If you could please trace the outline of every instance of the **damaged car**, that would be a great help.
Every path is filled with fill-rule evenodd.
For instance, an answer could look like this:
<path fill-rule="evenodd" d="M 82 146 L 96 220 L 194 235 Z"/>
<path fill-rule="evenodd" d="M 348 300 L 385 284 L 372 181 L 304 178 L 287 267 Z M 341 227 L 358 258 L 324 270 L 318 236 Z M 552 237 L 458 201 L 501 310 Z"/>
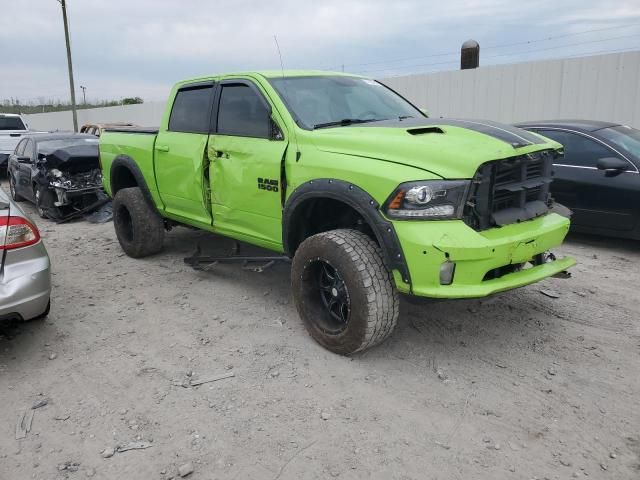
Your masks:
<path fill-rule="evenodd" d="M 94 210 L 109 201 L 103 191 L 98 149 L 98 139 L 94 136 L 86 134 L 57 133 L 28 135 L 22 139 L 9 159 L 8 165 L 9 185 L 12 198 L 16 201 L 27 200 L 35 203 L 39 216 L 60 222 L 80 216 Z"/>

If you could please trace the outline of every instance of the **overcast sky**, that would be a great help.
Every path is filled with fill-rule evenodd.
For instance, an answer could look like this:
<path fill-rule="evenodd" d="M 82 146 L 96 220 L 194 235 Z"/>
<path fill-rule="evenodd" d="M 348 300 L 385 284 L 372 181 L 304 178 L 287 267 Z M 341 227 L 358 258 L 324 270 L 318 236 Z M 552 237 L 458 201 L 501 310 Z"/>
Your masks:
<path fill-rule="evenodd" d="M 460 43 L 471 37 L 481 43 L 481 65 L 571 56 L 626 49 L 640 49 L 640 0 L 634 0 L 379 0 L 67 0 L 77 94 L 82 99 L 80 85 L 86 86 L 89 99 L 116 99 L 126 96 L 140 96 L 147 100 L 163 100 L 173 82 L 202 74 L 281 67 L 272 35 L 277 35 L 286 68 L 326 68 L 362 73 L 379 78 L 401 74 L 458 68 Z M 60 7 L 58 0 L 0 0 L 0 100 L 11 97 L 27 101 L 49 98 L 67 100 L 69 96 L 64 37 Z"/>

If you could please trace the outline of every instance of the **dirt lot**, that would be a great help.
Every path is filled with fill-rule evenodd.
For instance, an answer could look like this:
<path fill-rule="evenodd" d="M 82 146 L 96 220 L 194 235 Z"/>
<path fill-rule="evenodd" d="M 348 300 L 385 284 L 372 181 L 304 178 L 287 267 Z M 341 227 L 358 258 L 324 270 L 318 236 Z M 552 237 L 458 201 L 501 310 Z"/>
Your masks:
<path fill-rule="evenodd" d="M 179 228 L 168 234 L 164 253 L 141 261 L 123 256 L 111 224 L 95 225 L 84 222 L 62 225 L 38 220 L 54 266 L 52 310 L 48 320 L 0 325 L 0 479 L 166 479 L 176 476 L 179 466 L 192 462 L 192 479 L 312 479 L 319 478 L 434 479 L 562 479 L 566 478 L 631 479 L 640 478 L 640 243 L 572 236 L 561 251 L 579 259 L 571 280 L 550 279 L 543 283 L 482 300 L 442 302 L 416 305 L 403 301 L 400 321 L 394 336 L 381 346 L 349 359 L 333 355 L 312 342 L 299 321 L 290 297 L 288 265 L 279 265 L 264 273 L 245 272 L 237 266 L 218 266 L 210 272 L 197 272 L 182 263 L 199 242 L 228 252 L 230 241 L 211 235 Z M 23 440 L 15 440 L 16 421 L 23 411 L 44 398 L 49 403 L 35 410 L 31 432 Z M 236 376 L 191 388 L 188 381 L 231 372 Z M 102 454 L 137 441 L 147 449 Z M 540 291 L 556 291 L 559 298 L 548 297 Z"/>

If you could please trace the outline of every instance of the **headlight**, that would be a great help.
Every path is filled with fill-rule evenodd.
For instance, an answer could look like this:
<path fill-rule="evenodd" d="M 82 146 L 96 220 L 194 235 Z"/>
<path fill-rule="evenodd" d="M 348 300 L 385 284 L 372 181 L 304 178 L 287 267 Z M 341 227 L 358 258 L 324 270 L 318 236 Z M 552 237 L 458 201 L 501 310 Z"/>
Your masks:
<path fill-rule="evenodd" d="M 393 193 L 385 203 L 384 208 L 386 214 L 391 218 L 404 219 L 450 219 L 461 218 L 464 204 L 471 181 L 467 180 L 454 180 L 450 181 L 432 180 L 409 182 L 400 185 Z"/>
<path fill-rule="evenodd" d="M 53 177 L 58 178 L 62 177 L 62 173 L 60 170 L 53 168 L 55 169 L 51 169 L 50 172 Z"/>

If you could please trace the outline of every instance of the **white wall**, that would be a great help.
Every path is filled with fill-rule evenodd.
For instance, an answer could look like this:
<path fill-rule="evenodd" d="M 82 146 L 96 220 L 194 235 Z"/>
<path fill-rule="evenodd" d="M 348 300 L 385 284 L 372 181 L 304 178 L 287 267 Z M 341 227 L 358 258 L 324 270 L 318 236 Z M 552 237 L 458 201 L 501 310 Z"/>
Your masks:
<path fill-rule="evenodd" d="M 573 118 L 614 121 L 640 128 L 640 51 L 575 58 L 483 67 L 474 70 L 452 71 L 388 78 L 383 81 L 419 106 L 427 109 L 432 117 L 481 118 L 511 123 L 516 121 Z M 78 110 L 78 121 L 80 126 L 85 123 L 102 123 L 119 121 L 135 123 L 144 126 L 159 126 L 164 109 L 164 102 L 150 102 L 146 104 Z M 71 111 L 26 115 L 31 128 L 41 130 L 72 130 Z"/>
<path fill-rule="evenodd" d="M 143 126 L 156 127 L 160 125 L 165 106 L 165 101 L 157 101 L 141 104 L 87 109 L 77 110 L 79 129 L 83 124 L 90 123 L 128 122 Z M 73 130 L 72 111 L 63 111 L 28 115 L 24 116 L 31 129 L 47 131 L 52 130 Z"/>
<path fill-rule="evenodd" d="M 509 123 L 528 120 L 561 119 L 572 118 L 613 121 L 640 128 L 640 51 L 575 58 L 483 67 L 473 70 L 453 71 L 388 78 L 383 81 L 420 107 L 427 109 L 432 117 L 482 118 Z"/>

